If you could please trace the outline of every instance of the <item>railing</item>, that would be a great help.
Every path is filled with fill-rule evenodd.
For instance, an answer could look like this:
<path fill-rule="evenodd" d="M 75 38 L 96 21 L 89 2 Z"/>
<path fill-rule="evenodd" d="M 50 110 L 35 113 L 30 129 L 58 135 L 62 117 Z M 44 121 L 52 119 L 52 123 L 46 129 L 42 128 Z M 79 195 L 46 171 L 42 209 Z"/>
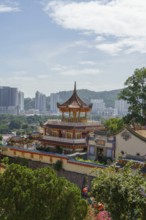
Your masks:
<path fill-rule="evenodd" d="M 86 123 L 87 122 L 87 118 L 83 117 L 79 118 L 63 118 L 62 121 L 65 122 L 75 122 L 76 123 L 77 122 L 82 123 Z"/>
<path fill-rule="evenodd" d="M 53 120 L 55 121 L 51 120 L 49 120 L 44 124 L 47 125 L 57 125 L 66 126 L 77 127 L 81 126 L 79 127 L 86 126 L 100 126 L 100 124 L 98 122 L 94 121 L 91 122 L 91 121 L 85 123 L 79 122 L 66 122 L 58 120 L 59 121 L 55 120 L 57 121 Z"/>
<path fill-rule="evenodd" d="M 126 154 L 128 155 L 124 155 L 126 156 L 122 158 L 124 159 L 128 159 L 140 161 L 146 161 L 146 155 L 141 156 L 135 155 L 134 155 Z"/>
<path fill-rule="evenodd" d="M 70 143 L 74 144 L 78 144 L 82 143 L 85 144 L 86 142 L 86 140 L 84 138 L 80 139 L 75 139 L 63 138 L 48 136 L 43 136 L 42 140 L 54 141 L 59 142 Z"/>

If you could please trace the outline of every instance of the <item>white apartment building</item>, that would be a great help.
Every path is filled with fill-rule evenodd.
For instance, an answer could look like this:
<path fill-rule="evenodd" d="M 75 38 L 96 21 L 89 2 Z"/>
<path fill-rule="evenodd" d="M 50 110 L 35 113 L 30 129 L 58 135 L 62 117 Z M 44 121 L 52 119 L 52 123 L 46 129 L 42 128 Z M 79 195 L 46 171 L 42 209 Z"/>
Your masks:
<path fill-rule="evenodd" d="M 95 113 L 101 115 L 102 115 L 102 114 L 105 109 L 105 103 L 103 99 L 91 99 L 92 107 L 92 112 L 90 112 L 94 114 Z"/>
<path fill-rule="evenodd" d="M 57 102 L 59 102 L 59 94 L 51 93 L 50 96 L 50 112 L 53 113 L 58 113 Z"/>
<path fill-rule="evenodd" d="M 18 93 L 18 104 L 20 113 L 24 111 L 24 93 L 20 91 Z"/>
<path fill-rule="evenodd" d="M 115 103 L 115 109 L 117 110 L 117 114 L 120 115 L 126 115 L 128 113 L 128 109 L 129 105 L 127 102 L 128 101 L 122 100 L 116 100 Z"/>
<path fill-rule="evenodd" d="M 39 114 L 44 114 L 46 111 L 46 96 L 38 91 L 36 91 L 35 96 L 35 109 L 38 110 Z"/>

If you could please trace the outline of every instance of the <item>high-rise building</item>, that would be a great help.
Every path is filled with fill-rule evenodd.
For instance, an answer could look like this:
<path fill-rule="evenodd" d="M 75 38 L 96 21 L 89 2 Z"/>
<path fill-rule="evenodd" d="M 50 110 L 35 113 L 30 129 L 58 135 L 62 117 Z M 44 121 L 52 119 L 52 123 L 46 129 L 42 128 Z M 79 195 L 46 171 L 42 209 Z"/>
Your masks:
<path fill-rule="evenodd" d="M 102 114 L 103 110 L 104 112 L 105 107 L 105 103 L 103 99 L 91 99 L 92 107 L 92 113 L 101 114 Z"/>
<path fill-rule="evenodd" d="M 46 112 L 46 96 L 38 91 L 36 91 L 35 96 L 35 109 L 39 111 L 40 114 L 42 114 Z"/>
<path fill-rule="evenodd" d="M 57 103 L 59 102 L 59 94 L 51 93 L 50 96 L 50 112 L 53 113 L 58 113 L 59 111 L 57 107 Z"/>
<path fill-rule="evenodd" d="M 18 93 L 18 103 L 20 112 L 24 111 L 24 93 L 20 91 Z"/>
<path fill-rule="evenodd" d="M 129 105 L 127 102 L 128 101 L 122 100 L 116 100 L 115 103 L 115 109 L 117 109 L 118 116 L 119 115 L 126 115 L 128 113 L 128 109 Z"/>
<path fill-rule="evenodd" d="M 19 89 L 10 87 L 2 86 L 0 88 L 0 113 L 3 114 L 18 114 L 18 109 L 19 111 L 18 104 L 18 90 Z"/>

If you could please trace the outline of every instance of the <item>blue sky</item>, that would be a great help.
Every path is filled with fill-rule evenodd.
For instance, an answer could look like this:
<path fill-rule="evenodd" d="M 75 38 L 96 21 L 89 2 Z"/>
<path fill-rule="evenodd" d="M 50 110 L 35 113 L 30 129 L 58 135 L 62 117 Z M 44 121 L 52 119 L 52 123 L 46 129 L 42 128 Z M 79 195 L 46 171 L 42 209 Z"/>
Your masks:
<path fill-rule="evenodd" d="M 76 80 L 77 84 L 77 89 L 88 89 L 94 91 L 100 91 L 118 89 L 124 87 L 124 83 L 128 77 L 132 75 L 135 69 L 146 66 L 146 0 L 83 0 L 65 0 L 61 1 L 43 0 L 0 0 L 0 86 L 8 86 L 15 87 L 24 92 L 25 97 L 34 97 L 37 90 L 47 95 L 51 93 L 67 90 L 72 90 Z"/>

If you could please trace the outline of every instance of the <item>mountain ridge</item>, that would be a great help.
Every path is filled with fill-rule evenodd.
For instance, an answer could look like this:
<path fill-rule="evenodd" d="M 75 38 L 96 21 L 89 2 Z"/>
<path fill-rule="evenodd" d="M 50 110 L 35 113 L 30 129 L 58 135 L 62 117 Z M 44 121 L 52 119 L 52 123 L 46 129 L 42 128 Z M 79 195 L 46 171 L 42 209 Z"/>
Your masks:
<path fill-rule="evenodd" d="M 103 99 L 106 105 L 106 107 L 114 107 L 115 103 L 115 100 L 119 99 L 118 98 L 118 94 L 120 93 L 121 89 L 112 90 L 108 91 L 104 90 L 106 91 L 98 91 L 100 92 L 93 91 L 86 89 L 79 89 L 81 90 L 77 90 L 77 93 L 81 99 L 83 99 L 85 102 L 90 103 L 91 101 L 91 99 Z M 65 101 L 71 96 L 73 91 L 61 91 L 56 94 L 59 94 L 60 100 L 60 102 L 64 102 Z"/>

